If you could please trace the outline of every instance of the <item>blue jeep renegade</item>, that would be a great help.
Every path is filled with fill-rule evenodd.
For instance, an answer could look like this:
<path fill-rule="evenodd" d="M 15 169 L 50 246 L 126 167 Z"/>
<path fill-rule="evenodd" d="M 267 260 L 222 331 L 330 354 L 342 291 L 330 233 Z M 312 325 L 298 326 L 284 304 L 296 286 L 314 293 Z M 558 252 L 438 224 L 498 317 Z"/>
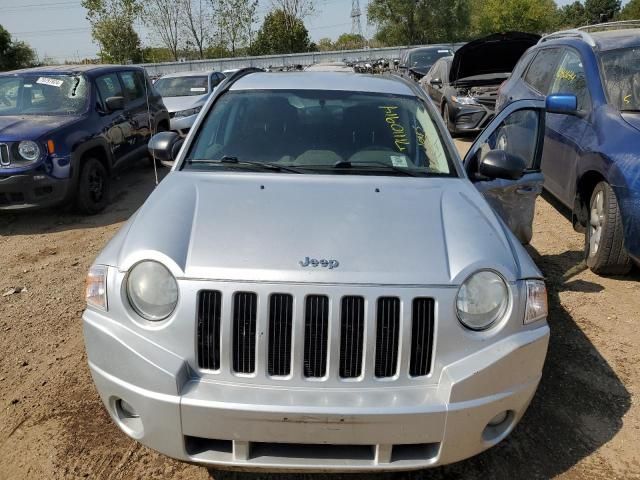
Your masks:
<path fill-rule="evenodd" d="M 115 171 L 146 154 L 147 141 L 157 130 L 169 130 L 169 114 L 142 68 L 129 66 L 87 66 L 42 67 L 2 73 L 0 77 L 0 210 L 12 210 L 41 207 L 73 202 L 82 213 L 93 214 L 99 212 L 108 204 L 110 179 Z"/>

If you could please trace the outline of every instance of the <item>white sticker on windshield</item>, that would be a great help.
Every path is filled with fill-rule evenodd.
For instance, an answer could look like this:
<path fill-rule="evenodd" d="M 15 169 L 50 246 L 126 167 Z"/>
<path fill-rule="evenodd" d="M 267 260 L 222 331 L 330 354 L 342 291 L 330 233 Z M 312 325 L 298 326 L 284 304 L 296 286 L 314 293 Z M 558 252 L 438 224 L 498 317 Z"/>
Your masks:
<path fill-rule="evenodd" d="M 58 87 L 58 88 L 62 86 L 64 82 L 63 80 L 45 77 L 39 77 L 36 83 Z"/>
<path fill-rule="evenodd" d="M 32 88 L 32 84 L 24 84 L 23 87 L 26 88 Z"/>
<path fill-rule="evenodd" d="M 206 87 L 193 87 L 189 89 L 191 90 L 189 91 L 193 92 L 206 92 Z"/>
<path fill-rule="evenodd" d="M 448 50 L 438 50 L 438 53 L 447 53 L 450 51 Z"/>
<path fill-rule="evenodd" d="M 391 162 L 394 167 L 398 167 L 407 168 L 408 166 L 407 162 L 407 158 L 404 156 L 391 156 Z"/>

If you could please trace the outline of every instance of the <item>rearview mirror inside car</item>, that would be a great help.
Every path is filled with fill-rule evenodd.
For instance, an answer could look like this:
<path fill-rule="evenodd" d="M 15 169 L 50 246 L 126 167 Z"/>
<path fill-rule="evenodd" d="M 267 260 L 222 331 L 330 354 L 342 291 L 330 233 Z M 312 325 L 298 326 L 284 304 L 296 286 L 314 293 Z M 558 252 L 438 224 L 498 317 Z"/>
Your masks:
<path fill-rule="evenodd" d="M 567 94 L 555 94 L 547 96 L 546 101 L 546 111 L 549 113 L 575 115 L 580 114 L 577 105 L 577 98 L 575 95 Z"/>
<path fill-rule="evenodd" d="M 116 96 L 112 97 L 108 97 L 105 101 L 106 106 L 109 111 L 114 112 L 112 111 L 122 110 L 125 108 L 125 104 L 124 97 L 120 96 Z"/>
<path fill-rule="evenodd" d="M 511 180 L 518 180 L 523 176 L 526 166 L 525 162 L 518 156 L 508 153 L 503 150 L 491 150 L 484 155 L 479 166 L 479 172 L 482 176 L 493 179 L 496 178 Z"/>
<path fill-rule="evenodd" d="M 172 162 L 176 159 L 183 141 L 179 135 L 175 132 L 168 131 L 164 132 L 160 132 L 152 136 L 148 144 L 148 151 L 153 157 L 163 162 Z"/>

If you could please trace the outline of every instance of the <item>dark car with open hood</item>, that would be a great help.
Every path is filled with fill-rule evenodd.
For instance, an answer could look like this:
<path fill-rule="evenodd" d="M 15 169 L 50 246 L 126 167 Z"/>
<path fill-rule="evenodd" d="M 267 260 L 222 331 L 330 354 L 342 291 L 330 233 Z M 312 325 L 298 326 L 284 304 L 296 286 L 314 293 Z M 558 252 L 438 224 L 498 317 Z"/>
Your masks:
<path fill-rule="evenodd" d="M 450 132 L 454 134 L 480 132 L 494 116 L 495 104 L 500 86 L 508 78 L 523 53 L 538 42 L 540 35 L 518 32 L 507 32 L 494 34 L 468 43 L 457 50 L 453 56 L 447 56 L 438 60 L 420 82 L 440 111 Z"/>
<path fill-rule="evenodd" d="M 90 65 L 74 66 L 65 65 L 56 67 L 41 67 L 0 73 L 0 210 L 15 210 L 50 206 L 73 202 L 82 213 L 95 214 L 105 208 L 109 200 L 109 190 L 112 174 L 134 160 L 146 155 L 147 142 L 153 133 L 159 130 L 168 130 L 170 116 L 143 69 L 138 67 Z"/>
<path fill-rule="evenodd" d="M 436 46 L 420 47 L 408 50 L 403 53 L 399 63 L 398 68 L 401 76 L 411 79 L 418 82 L 430 69 L 435 62 L 441 58 L 453 55 L 454 51 L 453 46 L 449 45 L 442 46 L 434 45 Z"/>

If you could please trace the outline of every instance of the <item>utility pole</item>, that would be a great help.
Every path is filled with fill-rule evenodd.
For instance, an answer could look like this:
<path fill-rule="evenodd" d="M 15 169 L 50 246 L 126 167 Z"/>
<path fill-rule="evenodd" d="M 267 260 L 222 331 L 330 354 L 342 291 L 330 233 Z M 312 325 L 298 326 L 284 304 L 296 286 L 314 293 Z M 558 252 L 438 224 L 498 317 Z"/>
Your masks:
<path fill-rule="evenodd" d="M 360 7 L 359 0 L 352 0 L 352 7 L 350 17 L 351 15 L 352 23 L 351 33 L 363 37 L 362 27 L 361 22 L 361 11 Z"/>

